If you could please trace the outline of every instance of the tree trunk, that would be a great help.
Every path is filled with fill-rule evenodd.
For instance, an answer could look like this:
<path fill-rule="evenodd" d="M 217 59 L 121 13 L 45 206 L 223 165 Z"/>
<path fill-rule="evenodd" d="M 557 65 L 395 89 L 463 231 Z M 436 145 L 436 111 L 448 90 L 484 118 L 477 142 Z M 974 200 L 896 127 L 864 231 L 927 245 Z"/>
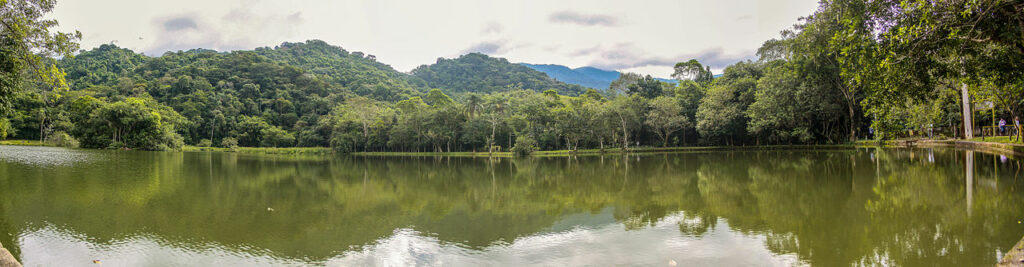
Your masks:
<path fill-rule="evenodd" d="M 628 133 L 626 127 L 626 123 L 623 116 L 621 114 L 619 115 L 620 119 L 622 128 L 623 136 L 623 146 L 622 148 L 625 152 L 628 148 Z"/>
<path fill-rule="evenodd" d="M 364 138 L 364 146 L 363 150 L 366 151 L 368 151 L 369 142 L 368 135 L 368 128 L 367 123 L 363 122 L 362 124 L 363 128 Z"/>
<path fill-rule="evenodd" d="M 967 83 L 962 82 L 961 90 L 962 96 L 963 114 L 964 134 L 965 132 L 964 138 L 967 140 L 973 139 L 973 121 L 971 109 L 970 104 L 970 98 Z"/>
<path fill-rule="evenodd" d="M 849 139 L 851 143 L 857 142 L 856 141 L 856 123 L 854 105 L 849 99 L 847 104 L 849 113 L 850 124 L 849 127 Z"/>

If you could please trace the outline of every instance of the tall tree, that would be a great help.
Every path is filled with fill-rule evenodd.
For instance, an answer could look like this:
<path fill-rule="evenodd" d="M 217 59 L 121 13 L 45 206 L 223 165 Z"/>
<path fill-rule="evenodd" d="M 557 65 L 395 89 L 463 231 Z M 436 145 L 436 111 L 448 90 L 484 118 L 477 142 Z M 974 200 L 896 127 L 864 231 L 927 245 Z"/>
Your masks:
<path fill-rule="evenodd" d="M 663 95 L 664 93 L 663 83 L 655 79 L 651 76 L 647 75 L 635 83 L 631 84 L 627 87 L 627 92 L 631 95 L 637 94 L 645 98 L 650 99 Z"/>
<path fill-rule="evenodd" d="M 688 61 L 676 63 L 673 69 L 674 70 L 672 77 L 679 80 L 691 80 L 705 86 L 711 83 L 714 78 L 709 66 L 703 66 L 697 59 L 692 59 Z"/>
<path fill-rule="evenodd" d="M 664 96 L 660 96 L 650 100 L 650 110 L 647 114 L 644 124 L 652 128 L 657 135 L 661 138 L 663 147 L 667 147 L 669 142 L 669 137 L 675 132 L 687 126 L 692 122 L 682 113 L 683 109 L 675 99 Z"/>
<path fill-rule="evenodd" d="M 645 103 L 644 98 L 639 95 L 633 95 L 629 96 L 621 96 L 616 98 L 611 101 L 609 108 L 621 131 L 622 149 L 627 150 L 629 146 L 630 138 L 632 134 L 638 127 L 643 120 L 643 111 L 645 107 Z"/>
<path fill-rule="evenodd" d="M 633 85 L 637 83 L 644 78 L 642 75 L 636 73 L 626 72 L 620 74 L 620 76 L 609 85 L 609 91 L 613 92 L 617 94 L 628 94 L 628 88 Z"/>
<path fill-rule="evenodd" d="M 72 33 L 56 32 L 51 32 L 52 28 L 58 26 L 58 22 L 53 19 L 46 19 L 45 16 L 52 11 L 56 3 L 56 0 L 6 0 L 0 2 L 0 61 L 0 115 L 4 115 L 10 108 L 10 98 L 17 89 L 24 72 L 32 73 L 41 82 L 59 90 L 66 90 L 67 86 L 62 73 L 50 59 L 58 56 L 71 57 L 73 52 L 77 51 L 79 46 L 76 41 L 81 39 L 81 33 L 76 31 Z"/>
<path fill-rule="evenodd" d="M 369 145 L 370 127 L 382 116 L 383 110 L 381 106 L 375 101 L 365 97 L 358 96 L 347 99 L 343 105 L 338 107 L 343 119 L 355 122 L 361 126 L 363 141 L 363 150 L 367 149 Z"/>

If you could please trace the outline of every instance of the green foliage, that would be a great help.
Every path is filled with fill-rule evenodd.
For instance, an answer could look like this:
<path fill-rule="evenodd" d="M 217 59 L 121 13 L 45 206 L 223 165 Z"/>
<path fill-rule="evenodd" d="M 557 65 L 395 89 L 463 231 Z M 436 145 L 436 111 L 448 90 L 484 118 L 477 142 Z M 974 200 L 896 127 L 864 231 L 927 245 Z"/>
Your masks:
<path fill-rule="evenodd" d="M 772 143 L 779 144 L 803 143 L 802 144 L 814 143 L 819 140 L 842 140 L 841 121 L 835 116 L 844 113 L 843 107 L 843 100 L 828 91 L 828 87 L 817 86 L 802 73 L 797 71 L 800 65 L 792 63 L 776 62 L 765 69 L 765 76 L 758 80 L 755 100 L 749 107 L 745 114 L 750 118 L 747 128 L 750 133 Z"/>
<path fill-rule="evenodd" d="M 238 140 L 232 137 L 225 137 L 227 138 L 223 138 L 220 147 L 225 148 L 233 149 L 237 149 L 238 147 Z"/>
<path fill-rule="evenodd" d="M 664 95 L 664 90 L 665 84 L 653 78 L 649 74 L 642 79 L 634 83 L 627 86 L 627 90 L 628 94 L 632 95 L 636 94 L 649 99 Z"/>
<path fill-rule="evenodd" d="M 197 144 L 196 142 L 196 146 L 201 147 L 211 147 L 212 145 L 212 141 L 208 139 L 201 139 Z"/>
<path fill-rule="evenodd" d="M 0 139 L 5 139 L 9 136 L 13 136 L 16 132 L 16 131 L 12 126 L 11 121 L 5 118 L 0 118 Z"/>
<path fill-rule="evenodd" d="M 0 56 L 0 116 L 4 115 L 10 111 L 11 99 L 26 76 L 30 76 L 49 89 L 66 90 L 67 86 L 62 72 L 54 66 L 51 59 L 58 56 L 69 57 L 78 49 L 78 44 L 74 42 L 81 39 L 81 33 L 76 31 L 72 33 L 56 32 L 50 30 L 58 26 L 57 20 L 46 18 L 56 4 L 56 0 L 6 0 L 0 2 Z"/>
<path fill-rule="evenodd" d="M 709 84 L 713 81 L 714 77 L 710 70 L 710 66 L 703 66 L 700 62 L 695 59 L 692 59 L 686 62 L 680 62 L 675 65 L 672 77 L 679 80 L 690 80 L 705 86 Z"/>
<path fill-rule="evenodd" d="M 62 131 L 58 131 L 51 134 L 47 136 L 46 142 L 55 146 L 65 147 L 70 148 L 76 148 L 79 146 L 79 142 L 68 134 Z"/>
<path fill-rule="evenodd" d="M 615 94 L 629 94 L 629 87 L 635 84 L 644 79 L 642 75 L 635 73 L 626 72 L 621 74 L 616 80 L 613 80 L 609 86 L 609 91 Z"/>
<path fill-rule="evenodd" d="M 183 144 L 182 138 L 174 131 L 178 126 L 186 122 L 177 112 L 150 99 L 138 98 L 128 98 L 122 101 L 108 103 L 89 97 L 82 97 L 73 102 L 73 109 L 78 112 L 73 120 L 75 125 L 72 134 L 80 139 L 82 147 L 91 148 L 133 148 L 149 150 L 158 150 L 179 149 Z"/>
<path fill-rule="evenodd" d="M 724 75 L 713 83 L 706 96 L 701 102 L 696 113 L 697 124 L 696 128 L 706 142 L 734 144 L 748 142 L 746 128 L 748 118 L 745 110 L 753 103 L 757 84 L 757 80 L 761 78 L 763 66 L 761 63 L 747 62 L 741 62 L 726 68 Z"/>
<path fill-rule="evenodd" d="M 657 135 L 662 138 L 662 145 L 667 147 L 669 138 L 673 133 L 686 127 L 691 127 L 691 122 L 688 117 L 683 114 L 683 108 L 675 99 L 664 96 L 660 96 L 650 100 L 650 110 L 647 114 L 644 124 L 652 128 Z"/>
<path fill-rule="evenodd" d="M 310 40 L 303 43 L 283 43 L 273 49 L 267 48 L 256 48 L 256 53 L 276 61 L 280 61 L 305 70 L 320 77 L 324 80 L 344 87 L 356 94 L 383 101 L 398 101 L 418 94 L 416 89 L 425 86 L 425 82 L 413 76 L 406 75 L 393 69 L 387 65 L 377 62 L 374 55 L 365 55 L 360 52 L 349 52 L 340 47 L 330 45 L 320 40 Z"/>
<path fill-rule="evenodd" d="M 515 145 L 513 146 L 511 150 L 515 155 L 520 156 L 527 156 L 531 154 L 537 150 L 537 143 L 535 139 L 528 135 L 522 135 L 518 137 L 517 136 Z"/>
<path fill-rule="evenodd" d="M 274 126 L 261 129 L 261 147 L 289 147 L 294 145 L 295 137 L 291 134 L 279 128 Z"/>
<path fill-rule="evenodd" d="M 447 59 L 439 58 L 434 65 L 423 65 L 412 70 L 413 75 L 425 81 L 430 87 L 443 89 L 450 93 L 461 93 L 468 92 L 489 93 L 510 91 L 511 86 L 539 91 L 554 89 L 563 94 L 570 95 L 579 95 L 586 89 L 581 86 L 568 84 L 552 79 L 543 73 L 518 64 L 513 64 L 502 58 L 494 58 L 478 53 L 469 53 L 454 59 Z"/>

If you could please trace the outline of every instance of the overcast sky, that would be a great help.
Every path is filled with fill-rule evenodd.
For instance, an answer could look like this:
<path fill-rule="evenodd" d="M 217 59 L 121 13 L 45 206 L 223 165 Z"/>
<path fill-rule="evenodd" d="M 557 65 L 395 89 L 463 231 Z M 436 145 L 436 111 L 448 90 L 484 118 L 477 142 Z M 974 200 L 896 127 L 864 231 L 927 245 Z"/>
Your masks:
<path fill-rule="evenodd" d="M 696 58 L 719 72 L 725 66 L 744 59 L 752 59 L 757 48 L 766 40 L 777 37 L 780 30 L 791 27 L 799 17 L 809 15 L 817 6 L 816 0 L 756 0 L 544 1 L 489 1 L 467 0 L 419 1 L 378 0 L 352 1 L 307 0 L 297 1 L 245 0 L 187 0 L 165 1 L 130 0 L 60 0 L 54 13 L 63 30 L 76 29 L 83 33 L 82 47 L 87 50 L 108 42 L 153 56 L 169 51 L 205 48 L 221 51 L 243 50 L 311 39 L 320 39 L 351 51 L 362 51 L 401 71 L 408 71 L 419 65 L 433 63 L 439 57 L 454 57 L 469 52 L 480 52 L 518 62 L 541 64 L 558 64 L 574 67 L 589 66 L 668 77 L 675 62 Z"/>

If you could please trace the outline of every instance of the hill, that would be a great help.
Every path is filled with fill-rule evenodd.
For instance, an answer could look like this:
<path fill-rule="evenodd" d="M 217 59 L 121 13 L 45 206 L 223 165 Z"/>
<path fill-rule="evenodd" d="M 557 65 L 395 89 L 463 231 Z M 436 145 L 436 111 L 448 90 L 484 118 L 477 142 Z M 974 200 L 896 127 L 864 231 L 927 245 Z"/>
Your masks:
<path fill-rule="evenodd" d="M 151 106 L 169 108 L 181 117 L 177 130 L 185 143 L 194 144 L 205 138 L 216 143 L 225 137 L 237 137 L 239 145 L 250 146 L 270 145 L 329 146 L 329 130 L 316 127 L 332 108 L 355 94 L 383 101 L 393 102 L 420 95 L 419 88 L 425 88 L 425 82 L 413 76 L 396 71 L 387 65 L 377 62 L 373 56 L 345 50 L 318 40 L 303 43 L 284 43 L 274 48 L 260 48 L 250 51 L 219 52 L 206 49 L 198 49 L 166 53 L 158 57 L 150 57 L 113 45 L 106 45 L 59 60 L 59 64 L 67 73 L 66 77 L 73 97 L 90 96 L 100 101 L 113 103 L 132 98 L 153 99 Z M 104 139 L 83 140 L 83 147 L 107 147 L 110 142 Z M 27 122 L 31 114 L 26 114 L 17 120 Z M 75 135 L 90 136 L 86 132 Z"/>
<path fill-rule="evenodd" d="M 344 86 L 356 94 L 382 100 L 393 101 L 401 100 L 415 94 L 417 90 L 425 86 L 424 82 L 414 77 L 395 70 L 390 66 L 376 61 L 375 56 L 357 52 L 349 52 L 340 47 L 334 46 L 320 40 L 310 40 L 303 43 L 284 43 L 274 48 L 256 48 L 255 52 L 268 58 L 301 68 L 328 81 Z"/>
<path fill-rule="evenodd" d="M 565 66 L 550 64 L 543 64 L 537 65 L 525 63 L 519 63 L 522 65 L 538 71 L 542 72 L 555 79 L 566 83 L 579 85 L 591 88 L 603 89 L 608 87 L 609 82 L 618 77 L 618 72 L 610 72 L 611 74 L 605 74 L 609 72 L 594 68 L 588 68 L 592 71 L 587 72 L 571 69 Z M 615 75 L 611 80 L 606 80 L 608 75 Z"/>
<path fill-rule="evenodd" d="M 524 89 L 531 89 L 537 91 L 542 91 L 553 89 L 564 95 L 578 95 L 585 91 L 585 87 L 556 80 L 544 73 L 519 64 L 509 63 L 507 59 L 501 58 L 495 58 L 479 53 L 469 53 L 454 59 L 439 58 L 435 64 L 423 65 L 412 70 L 413 75 L 425 81 L 429 87 L 444 89 L 447 93 L 455 93 L 472 92 L 487 93 L 508 90 L 510 86 L 518 86 Z"/>
<path fill-rule="evenodd" d="M 593 67 L 583 67 L 572 69 L 563 65 L 547 64 L 539 64 L 519 63 L 519 64 L 538 71 L 542 72 L 555 79 L 563 82 L 601 90 L 607 89 L 612 82 L 617 79 L 621 74 L 620 72 L 600 69 Z M 674 84 L 678 82 L 673 79 L 654 78 L 660 81 Z"/>

